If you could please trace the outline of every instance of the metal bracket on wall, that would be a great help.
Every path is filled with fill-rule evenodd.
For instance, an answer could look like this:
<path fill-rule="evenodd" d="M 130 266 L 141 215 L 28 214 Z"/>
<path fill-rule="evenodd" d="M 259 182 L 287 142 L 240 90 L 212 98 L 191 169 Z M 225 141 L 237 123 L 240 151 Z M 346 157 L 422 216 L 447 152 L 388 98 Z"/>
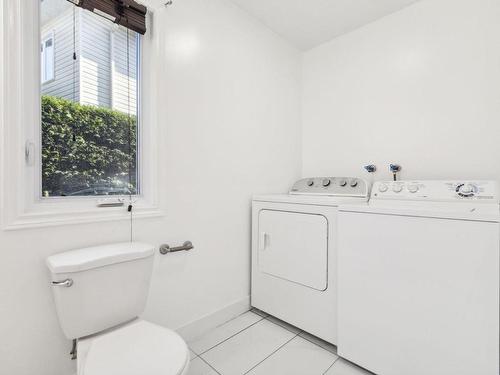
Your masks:
<path fill-rule="evenodd" d="M 185 241 L 183 245 L 182 246 L 174 247 L 170 247 L 169 245 L 165 244 L 161 245 L 160 248 L 160 252 L 163 256 L 164 255 L 175 252 L 184 251 L 189 251 L 193 249 L 194 249 L 194 247 L 191 241 Z"/>

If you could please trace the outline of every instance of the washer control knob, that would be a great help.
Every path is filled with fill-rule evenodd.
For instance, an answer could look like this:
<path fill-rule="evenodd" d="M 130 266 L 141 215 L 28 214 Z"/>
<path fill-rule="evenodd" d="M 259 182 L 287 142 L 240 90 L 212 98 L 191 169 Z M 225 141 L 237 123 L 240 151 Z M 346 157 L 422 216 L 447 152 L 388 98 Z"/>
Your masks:
<path fill-rule="evenodd" d="M 409 185 L 408 187 L 408 191 L 411 193 L 417 193 L 419 190 L 419 186 L 417 185 Z"/>
<path fill-rule="evenodd" d="M 403 185 L 399 184 L 395 184 L 393 187 L 393 192 L 398 193 L 402 192 L 403 188 Z"/>
<path fill-rule="evenodd" d="M 329 179 L 323 179 L 322 183 L 323 187 L 326 187 L 330 186 L 331 182 L 331 180 Z"/>
<path fill-rule="evenodd" d="M 345 187 L 347 185 L 347 181 L 345 180 L 341 180 L 339 183 L 340 186 Z"/>
<path fill-rule="evenodd" d="M 314 180 L 311 179 L 307 181 L 307 186 L 311 187 L 314 186 Z"/>
<path fill-rule="evenodd" d="M 476 190 L 476 186 L 472 184 L 462 184 L 457 187 L 457 191 L 460 196 L 467 197 L 471 197 L 475 195 Z"/>
<path fill-rule="evenodd" d="M 386 184 L 383 184 L 379 185 L 379 192 L 382 192 L 383 193 L 388 191 L 388 185 Z"/>
<path fill-rule="evenodd" d="M 354 188 L 355 187 L 358 185 L 358 181 L 354 179 L 352 181 L 351 179 L 350 186 Z"/>

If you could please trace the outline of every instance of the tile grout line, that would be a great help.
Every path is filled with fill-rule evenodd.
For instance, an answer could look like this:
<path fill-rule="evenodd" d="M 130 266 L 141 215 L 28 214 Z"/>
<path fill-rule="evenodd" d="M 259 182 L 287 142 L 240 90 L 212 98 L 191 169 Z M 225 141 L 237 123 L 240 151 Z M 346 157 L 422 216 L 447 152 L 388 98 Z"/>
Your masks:
<path fill-rule="evenodd" d="M 213 370 L 219 375 L 222 375 L 206 360 L 201 356 L 206 353 L 232 338 L 238 335 L 253 326 L 265 320 L 269 322 L 294 334 L 294 336 L 284 343 L 255 365 L 245 372 L 244 371 L 243 375 L 247 374 L 260 365 L 275 354 L 294 339 L 299 337 L 320 348 L 330 353 L 335 355 L 337 357 L 329 367 L 325 371 L 323 375 L 327 373 L 335 364 L 340 358 L 337 353 L 334 353 L 309 339 L 306 337 L 300 335 L 306 332 L 301 330 L 297 332 L 292 331 L 292 330 L 284 325 L 282 325 L 277 322 L 271 320 L 272 315 L 263 316 L 254 311 L 250 310 L 247 312 L 251 312 L 254 314 L 259 316 L 261 318 L 259 320 L 244 328 L 220 342 L 199 354 L 193 351 L 192 351 L 195 356 L 192 360 L 199 358 Z M 246 313 L 245 312 L 227 322 L 233 320 Z"/>
<path fill-rule="evenodd" d="M 338 357 L 335 361 L 339 358 L 340 358 L 336 352 L 333 352 L 320 345 L 316 342 L 313 341 L 306 337 L 302 336 L 302 333 L 308 333 L 302 330 L 298 330 L 300 331 L 296 334 L 299 336 L 310 343 Z M 289 332 L 296 333 L 283 325 L 280 325 L 280 324 L 268 319 L 268 317 L 272 317 L 270 315 L 269 316 L 265 318 L 267 320 L 272 323 L 281 327 L 288 330 Z M 332 345 L 336 347 L 336 345 L 329 343 L 325 341 L 326 344 Z"/>
<path fill-rule="evenodd" d="M 337 357 L 331 365 L 327 368 L 323 374 L 324 375 L 331 369 L 340 358 L 338 355 Z"/>
<path fill-rule="evenodd" d="M 207 365 L 219 375 L 221 375 L 221 373 L 219 373 L 217 369 L 214 367 L 208 362 L 200 356 L 198 356 L 202 361 L 203 362 Z"/>
<path fill-rule="evenodd" d="M 334 362 L 338 360 L 340 358 L 337 352 L 333 352 L 329 350 L 308 338 L 309 337 L 302 336 L 303 333 L 308 333 L 304 331 L 299 329 L 299 331 L 297 334 L 298 336 L 312 344 L 336 356 L 337 357 Z M 265 319 L 270 322 L 295 334 L 297 333 L 293 331 L 285 326 L 273 321 L 267 318 L 271 317 L 273 316 L 269 315 L 265 318 Z M 336 347 L 336 345 L 327 342 L 323 340 L 324 342 L 328 344 Z M 323 339 L 317 338 L 321 341 Z M 294 327 L 298 329 L 297 327 L 293 326 Z M 279 318 L 274 318 L 277 319 Z"/>
<path fill-rule="evenodd" d="M 299 332 L 300 337 L 309 342 L 333 354 L 340 358 L 336 352 L 335 353 L 323 347 L 317 343 L 311 340 L 306 337 L 300 335 L 300 333 Z M 336 345 L 331 344 L 325 341 L 328 344 L 332 345 L 336 347 Z M 301 331 L 301 333 L 305 332 L 306 331 Z"/>
<path fill-rule="evenodd" d="M 336 357 L 332 364 L 327 368 L 323 374 L 323 375 L 327 373 L 340 358 L 337 353 L 334 353 L 309 339 L 308 338 L 300 335 L 306 331 L 301 330 L 297 333 L 294 332 L 285 326 L 273 321 L 269 319 L 270 315 L 268 315 L 265 319 L 270 322 L 295 334 L 297 336 L 295 336 L 290 340 L 277 349 L 276 351 L 272 353 L 267 357 L 249 370 L 245 373 L 243 374 L 245 375 L 270 357 L 278 351 L 289 342 L 297 337 L 299 337 L 303 339 L 321 349 L 328 352 L 329 353 L 335 355 Z M 333 345 L 333 344 L 328 343 L 328 344 Z"/>
<path fill-rule="evenodd" d="M 190 349 L 190 353 L 193 353 L 194 356 L 191 356 L 190 354 L 190 361 L 191 361 L 197 358 L 198 357 L 199 357 L 196 353 L 191 350 Z"/>
<path fill-rule="evenodd" d="M 200 357 L 195 353 L 191 350 L 189 351 L 194 355 L 190 357 L 189 364 L 188 364 L 190 368 L 192 366 L 192 362 L 196 360 L 198 358 L 202 359 L 200 358 L 202 357 Z"/>
<path fill-rule="evenodd" d="M 264 316 L 252 310 L 248 310 L 247 312 L 243 313 L 221 325 L 222 326 L 244 314 L 250 312 L 260 317 L 260 319 L 230 336 L 213 346 L 199 354 L 198 354 L 191 349 L 194 356 L 191 360 L 198 358 L 207 365 L 219 375 L 222 375 L 206 360 L 201 356 L 218 346 L 236 336 L 253 326 L 265 320 L 294 334 L 294 336 L 284 343 L 255 365 L 245 372 L 244 371 L 243 375 L 247 374 L 260 365 L 275 354 L 294 339 L 299 337 L 320 348 L 336 356 L 337 357 L 329 367 L 325 371 L 323 375 L 327 373 L 335 364 L 340 358 L 337 353 L 331 351 L 314 342 L 308 338 L 300 335 L 307 332 L 300 330 L 297 332 L 293 331 L 285 325 L 282 325 L 270 319 L 272 316 L 268 314 Z M 326 343 L 335 346 L 335 345 L 325 342 Z"/>
<path fill-rule="evenodd" d="M 247 374 L 261 364 L 272 356 L 280 350 L 286 345 L 300 335 L 297 333 L 290 339 L 280 346 L 275 350 L 269 354 L 269 355 L 252 367 L 247 371 L 242 374 L 245 375 Z"/>
<path fill-rule="evenodd" d="M 200 338 L 209 333 L 213 330 L 217 329 L 227 324 L 232 321 L 237 319 L 243 315 L 249 312 L 251 312 L 259 317 L 260 317 L 260 319 L 254 323 L 252 323 L 252 325 L 259 322 L 261 320 L 265 318 L 251 310 L 248 310 L 227 321 L 216 326 L 212 329 L 206 332 L 202 335 L 198 337 L 193 341 L 195 341 Z M 199 354 L 194 351 L 188 344 L 189 349 L 197 356 L 200 356 L 213 348 L 218 345 L 219 345 L 219 343 L 214 346 L 206 350 Z M 244 329 L 235 334 L 235 335 L 244 330 Z"/>
<path fill-rule="evenodd" d="M 251 312 L 256 315 L 257 315 L 262 318 L 265 318 L 251 310 L 246 310 L 248 311 L 243 312 L 232 318 L 214 327 L 213 329 L 216 329 L 221 327 L 229 323 L 230 322 L 235 320 L 239 318 L 243 315 L 248 314 L 246 313 Z"/>
<path fill-rule="evenodd" d="M 314 345 L 335 355 L 338 357 L 338 354 L 329 350 L 308 338 L 309 337 L 302 336 L 303 332 L 307 334 L 312 335 L 307 332 L 300 329 L 297 327 L 293 326 L 291 326 L 296 328 L 300 331 L 297 334 L 302 338 L 310 343 L 314 344 Z M 295 334 L 297 333 L 293 331 L 285 326 L 271 320 L 269 318 L 274 316 L 269 315 L 268 316 L 263 319 L 265 319 L 270 322 L 283 328 Z M 331 345 L 336 347 L 336 345 L 330 343 L 319 338 L 317 339 L 324 341 L 326 344 Z M 273 317 L 277 320 L 279 318 Z M 286 323 L 285 321 L 282 322 Z"/>
<path fill-rule="evenodd" d="M 213 346 L 199 354 L 196 354 L 200 357 L 204 354 L 225 342 L 239 334 L 251 327 L 257 324 L 263 320 L 265 320 L 266 319 L 262 317 L 259 320 L 246 327 L 243 329 L 228 337 L 222 341 Z"/>

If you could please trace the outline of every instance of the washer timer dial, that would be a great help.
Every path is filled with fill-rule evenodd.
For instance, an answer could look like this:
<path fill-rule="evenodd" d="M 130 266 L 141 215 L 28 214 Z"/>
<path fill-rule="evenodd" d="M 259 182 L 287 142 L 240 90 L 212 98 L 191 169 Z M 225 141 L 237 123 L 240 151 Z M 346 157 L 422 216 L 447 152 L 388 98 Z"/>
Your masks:
<path fill-rule="evenodd" d="M 478 190 L 477 186 L 473 184 L 469 183 L 464 184 L 464 183 L 457 185 L 456 190 L 456 191 L 459 196 L 468 198 L 469 197 L 474 197 Z"/>

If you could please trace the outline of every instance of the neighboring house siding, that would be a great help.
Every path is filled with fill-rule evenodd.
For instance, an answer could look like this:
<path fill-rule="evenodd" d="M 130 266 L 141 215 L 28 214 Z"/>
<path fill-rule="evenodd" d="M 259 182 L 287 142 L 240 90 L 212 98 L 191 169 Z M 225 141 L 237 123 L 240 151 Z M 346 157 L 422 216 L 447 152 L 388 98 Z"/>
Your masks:
<path fill-rule="evenodd" d="M 106 20 L 87 11 L 82 13 L 81 44 L 81 59 L 80 63 L 81 69 L 81 103 L 111 108 L 111 72 L 110 35 L 113 24 Z"/>
<path fill-rule="evenodd" d="M 128 39 L 129 43 L 129 48 L 128 71 L 127 68 L 127 31 L 122 28 L 115 30 L 112 35 L 112 51 L 111 49 L 113 63 L 112 68 L 113 79 L 112 94 L 112 107 L 117 110 L 127 113 L 135 114 L 137 106 L 137 72 L 138 64 L 137 60 L 138 52 L 138 36 L 135 32 L 129 31 Z M 130 95 L 127 95 L 128 89 L 130 89 Z"/>
<path fill-rule="evenodd" d="M 74 46 L 73 43 L 73 10 L 70 9 L 42 27 L 41 34 L 42 40 L 53 31 L 54 35 L 55 61 L 55 75 L 53 80 L 43 84 L 41 89 L 42 94 L 60 97 L 76 101 L 80 100 L 79 94 L 80 90 L 79 85 L 79 66 L 78 61 L 74 64 L 73 55 Z M 77 52 L 79 48 L 79 38 L 75 37 Z M 77 14 L 76 19 L 76 30 L 78 30 L 79 19 Z"/>
<path fill-rule="evenodd" d="M 54 31 L 55 59 L 55 79 L 42 85 L 42 94 L 66 98 L 84 104 L 116 109 L 122 112 L 136 114 L 137 102 L 137 68 L 138 36 L 135 32 L 129 31 L 129 67 L 127 71 L 127 30 L 97 15 L 79 8 L 75 8 L 76 24 L 73 28 L 73 8 L 70 9 L 48 23 L 42 29 L 42 38 Z M 77 61 L 73 65 L 73 30 L 75 31 Z M 129 72 L 130 79 L 126 78 Z"/>

